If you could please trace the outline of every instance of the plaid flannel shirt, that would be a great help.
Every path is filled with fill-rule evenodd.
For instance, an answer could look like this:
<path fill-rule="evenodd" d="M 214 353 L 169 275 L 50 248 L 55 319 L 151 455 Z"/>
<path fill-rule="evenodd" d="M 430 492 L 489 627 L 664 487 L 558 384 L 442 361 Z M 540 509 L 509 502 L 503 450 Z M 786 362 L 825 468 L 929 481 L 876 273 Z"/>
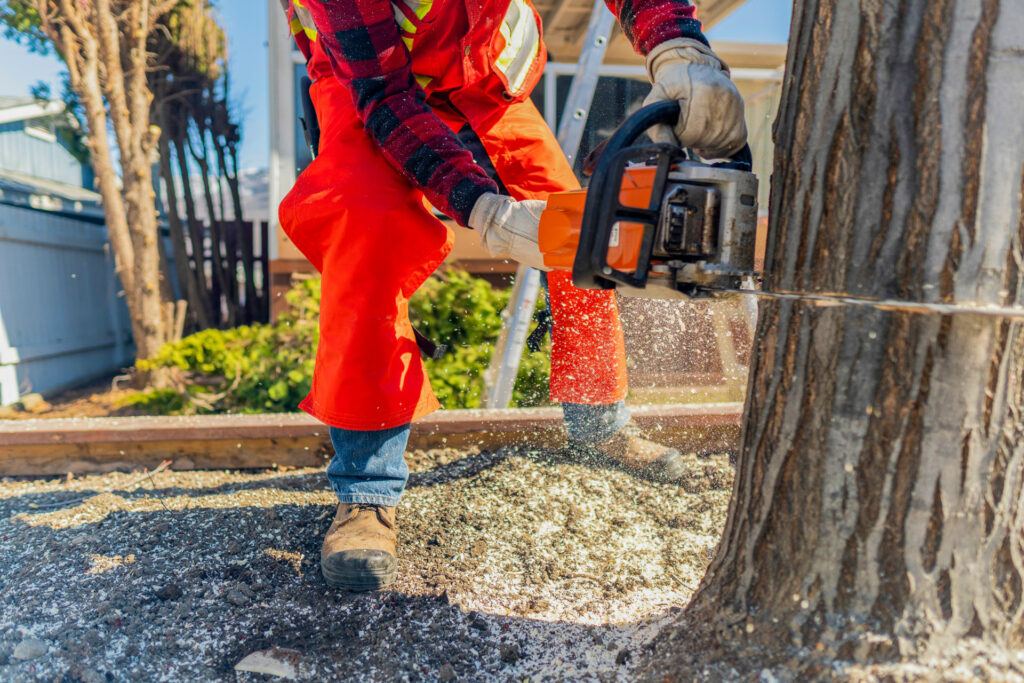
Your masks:
<path fill-rule="evenodd" d="M 317 38 L 330 59 L 335 76 L 352 90 L 358 112 L 366 128 L 390 163 L 423 191 L 433 206 L 465 226 L 475 202 L 484 192 L 497 192 L 497 186 L 450 129 L 427 105 L 425 93 L 413 76 L 410 53 L 402 41 L 389 0 L 302 0 L 301 5 L 312 19 L 317 31 Z M 706 42 L 690 0 L 607 0 L 609 7 L 618 18 L 625 35 L 642 56 L 662 42 L 679 37 L 693 38 Z M 300 33 L 295 37 L 299 47 L 308 59 L 311 53 L 308 37 Z M 295 7 L 288 3 L 289 21 L 294 19 Z"/>

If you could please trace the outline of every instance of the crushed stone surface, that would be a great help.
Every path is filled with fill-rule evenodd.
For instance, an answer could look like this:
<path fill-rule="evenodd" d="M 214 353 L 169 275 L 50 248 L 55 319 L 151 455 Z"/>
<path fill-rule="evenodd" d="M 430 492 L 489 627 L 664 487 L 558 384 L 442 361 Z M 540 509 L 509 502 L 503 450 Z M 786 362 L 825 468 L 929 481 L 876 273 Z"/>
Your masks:
<path fill-rule="evenodd" d="M 726 456 L 689 457 L 690 476 L 680 484 L 655 483 L 618 469 L 578 463 L 562 454 L 513 449 L 480 453 L 449 449 L 412 453 L 410 487 L 399 509 L 400 574 L 395 584 L 379 593 L 351 594 L 327 588 L 318 569 L 320 542 L 333 517 L 334 500 L 321 470 L 158 472 L 149 477 L 121 473 L 54 480 L 4 480 L 0 491 L 0 681 L 201 680 L 270 680 L 266 675 L 234 670 L 239 661 L 258 651 L 287 652 L 300 680 L 419 681 L 630 680 L 633 666 L 658 633 L 684 607 L 700 581 L 723 526 L 733 475 Z"/>

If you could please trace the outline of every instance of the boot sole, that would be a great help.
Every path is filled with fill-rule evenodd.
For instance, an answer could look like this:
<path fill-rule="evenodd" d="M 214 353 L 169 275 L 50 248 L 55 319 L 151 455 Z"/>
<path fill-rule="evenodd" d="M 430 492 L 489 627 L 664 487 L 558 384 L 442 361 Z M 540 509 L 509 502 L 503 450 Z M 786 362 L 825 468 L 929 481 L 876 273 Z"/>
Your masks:
<path fill-rule="evenodd" d="M 330 587 L 355 592 L 373 591 L 383 588 L 392 583 L 397 573 L 397 560 L 392 554 L 378 550 L 350 550 L 335 553 L 321 560 L 321 572 L 326 582 Z"/>

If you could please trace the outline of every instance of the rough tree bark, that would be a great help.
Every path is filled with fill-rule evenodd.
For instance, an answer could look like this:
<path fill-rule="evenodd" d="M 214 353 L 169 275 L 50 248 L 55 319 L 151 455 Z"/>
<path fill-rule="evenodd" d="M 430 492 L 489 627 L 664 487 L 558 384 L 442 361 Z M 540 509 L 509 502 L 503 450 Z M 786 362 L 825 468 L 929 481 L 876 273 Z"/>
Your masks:
<path fill-rule="evenodd" d="M 787 644 L 858 661 L 939 660 L 972 643 L 996 651 L 1024 646 L 1024 323 L 972 315 L 936 316 L 762 301 L 734 493 L 722 542 L 687 616 L 690 624 L 715 622 L 726 640 L 778 649 Z M 804 0 L 794 5 L 786 78 L 777 127 L 765 289 L 830 292 L 915 301 L 1024 306 L 1024 17 L 1019 0 Z"/>

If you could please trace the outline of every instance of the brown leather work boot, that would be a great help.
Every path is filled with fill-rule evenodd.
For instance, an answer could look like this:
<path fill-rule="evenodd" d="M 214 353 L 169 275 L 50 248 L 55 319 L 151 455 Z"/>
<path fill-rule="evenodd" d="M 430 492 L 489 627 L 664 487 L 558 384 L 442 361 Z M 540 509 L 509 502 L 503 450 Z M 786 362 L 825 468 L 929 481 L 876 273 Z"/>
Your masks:
<path fill-rule="evenodd" d="M 685 475 L 685 462 L 680 452 L 676 449 L 659 444 L 644 437 L 642 432 L 635 422 L 631 421 L 606 441 L 588 446 L 588 449 L 636 473 L 657 481 L 672 482 L 681 480 Z"/>
<path fill-rule="evenodd" d="M 380 589 L 391 583 L 397 572 L 396 547 L 397 535 L 396 508 L 365 504 L 342 504 L 338 506 L 336 516 L 324 539 L 321 552 L 321 572 L 329 586 L 350 591 L 367 591 Z"/>

